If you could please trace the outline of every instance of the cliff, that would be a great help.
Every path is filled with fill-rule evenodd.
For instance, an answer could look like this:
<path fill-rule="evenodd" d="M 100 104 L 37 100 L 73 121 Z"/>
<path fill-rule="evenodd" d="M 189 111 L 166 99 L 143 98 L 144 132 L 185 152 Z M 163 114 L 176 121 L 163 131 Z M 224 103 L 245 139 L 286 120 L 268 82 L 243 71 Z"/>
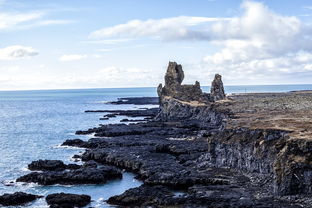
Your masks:
<path fill-rule="evenodd" d="M 208 151 L 201 156 L 198 162 L 204 166 L 230 168 L 249 174 L 255 174 L 259 177 L 264 177 L 271 185 L 271 191 L 277 195 L 311 194 L 312 176 L 312 144 L 311 140 L 312 132 L 311 127 L 312 117 L 311 113 L 312 107 L 312 92 L 269 93 L 239 94 L 225 97 L 221 75 L 216 75 L 212 85 L 210 94 L 204 93 L 199 90 L 199 82 L 185 90 L 181 90 L 181 85 L 184 75 L 181 66 L 171 62 L 165 78 L 166 83 L 164 88 L 159 87 L 160 107 L 160 112 L 157 118 L 163 121 L 177 121 L 190 122 L 206 131 L 201 136 L 207 139 Z M 172 80 L 176 83 L 171 86 Z M 177 78 L 172 79 L 168 76 Z"/>
<path fill-rule="evenodd" d="M 205 93 L 201 90 L 200 84 L 197 80 L 194 85 L 183 85 L 184 73 L 181 65 L 170 61 L 165 76 L 165 85 L 159 84 L 158 88 L 158 92 L 160 104 L 160 112 L 156 119 L 166 121 L 182 121 L 190 123 L 190 122 L 199 127 L 207 129 L 222 128 L 223 124 L 222 123 L 223 120 L 229 112 L 226 109 L 224 113 L 221 109 L 220 112 L 217 107 L 218 105 L 215 101 L 227 98 L 226 97 L 220 75 L 216 74 L 215 79 L 212 83 L 211 94 Z"/>

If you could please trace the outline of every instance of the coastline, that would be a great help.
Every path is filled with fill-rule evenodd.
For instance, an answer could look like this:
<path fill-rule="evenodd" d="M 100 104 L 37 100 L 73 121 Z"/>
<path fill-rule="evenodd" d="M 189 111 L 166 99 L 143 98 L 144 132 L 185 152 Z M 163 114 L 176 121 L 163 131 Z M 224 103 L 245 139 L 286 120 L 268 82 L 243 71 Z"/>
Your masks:
<path fill-rule="evenodd" d="M 119 124 L 111 124 L 105 125 L 85 131 L 77 132 L 82 134 L 97 133 L 90 140 L 70 144 L 74 146 L 87 148 L 83 154 L 77 156 L 87 163 L 92 159 L 100 165 L 110 165 L 136 173 L 137 177 L 145 183 L 141 186 L 127 191 L 123 194 L 109 199 L 109 203 L 121 206 L 145 206 L 166 207 L 170 206 L 187 207 L 228 206 L 237 207 L 297 207 L 303 204 L 308 208 L 310 202 L 308 198 L 297 194 L 289 196 L 279 196 L 274 193 L 274 177 L 271 169 L 266 167 L 273 161 L 264 161 L 263 157 L 271 159 L 268 155 L 278 138 L 286 138 L 283 132 L 268 129 L 250 130 L 246 127 L 236 128 L 233 123 L 241 116 L 237 110 L 242 109 L 250 114 L 246 117 L 259 119 L 246 106 L 240 107 L 240 96 L 250 99 L 251 94 L 244 94 L 237 97 L 229 97 L 229 101 L 218 101 L 212 104 L 204 104 L 200 105 L 168 98 L 172 102 L 165 108 L 173 113 L 163 115 L 168 116 L 166 121 L 155 119 L 157 113 L 153 113 L 153 120 L 147 109 L 138 109 L 142 112 L 138 115 L 138 111 L 116 110 L 112 112 L 94 111 L 103 114 L 128 115 L 130 119 L 129 125 Z M 252 170 L 245 166 L 247 157 L 253 160 L 260 155 L 259 169 Z M 211 120 L 205 120 L 212 113 L 215 116 L 221 115 L 222 122 L 216 119 L 214 125 L 202 125 L 211 124 Z M 130 122 L 134 117 L 146 115 L 150 118 L 143 122 Z M 276 99 L 284 98 L 285 93 L 268 93 Z M 247 155 L 255 149 L 248 149 L 256 146 L 263 145 L 255 154 Z M 294 96 L 297 102 L 299 96 L 304 96 L 306 92 L 300 92 Z M 259 104 L 258 99 L 262 99 L 268 95 L 264 93 L 253 102 Z M 139 201 L 135 200 L 138 196 L 147 200 Z M 223 127 L 224 123 L 228 123 L 228 128 Z M 266 150 L 262 156 L 261 148 Z M 249 108 L 256 109 L 251 104 Z M 154 194 L 157 198 L 149 197 Z M 269 154 L 274 156 L 274 151 Z M 230 150 L 241 150 L 236 152 Z M 242 121 L 245 117 L 241 117 Z M 128 204 L 124 204 L 126 200 Z"/>

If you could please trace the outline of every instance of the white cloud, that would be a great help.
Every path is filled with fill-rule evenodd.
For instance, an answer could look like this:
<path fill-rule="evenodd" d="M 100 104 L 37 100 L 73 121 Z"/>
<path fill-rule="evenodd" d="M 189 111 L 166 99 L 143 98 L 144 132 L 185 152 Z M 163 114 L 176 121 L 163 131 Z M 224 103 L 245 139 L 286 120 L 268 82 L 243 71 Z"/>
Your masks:
<path fill-rule="evenodd" d="M 84 59 L 88 57 L 87 55 L 83 54 L 64 54 L 66 55 L 62 55 L 59 59 L 61 61 L 76 61 Z"/>
<path fill-rule="evenodd" d="M 12 30 L 27 29 L 35 27 L 45 26 L 52 25 L 61 25 L 73 23 L 75 21 L 69 20 L 61 20 L 49 19 L 45 19 L 43 18 L 49 14 L 45 11 L 34 11 L 32 12 L 18 13 L 0 12 L 0 30 Z"/>
<path fill-rule="evenodd" d="M 43 13 L 39 12 L 34 12 L 32 13 L 0 13 L 0 30 L 3 29 L 9 29 L 14 27 L 20 24 L 25 23 L 31 21 L 40 19 L 43 15 Z"/>
<path fill-rule="evenodd" d="M 70 24 L 75 22 L 76 21 L 68 20 L 40 20 L 35 22 L 34 22 L 30 24 L 24 25 L 19 26 L 18 29 L 28 29 L 36 27 L 44 26 L 57 25 L 65 25 Z"/>
<path fill-rule="evenodd" d="M 312 26 L 304 23 L 297 17 L 281 15 L 271 10 L 264 3 L 246 0 L 241 5 L 241 15 L 230 18 L 184 17 L 186 16 L 160 19 L 152 19 L 144 21 L 140 20 L 133 20 L 123 24 L 117 25 L 92 32 L 90 38 L 106 39 L 109 38 L 150 38 L 171 41 L 190 40 L 205 41 L 215 46 L 214 48 L 219 50 L 213 54 L 209 54 L 203 58 L 203 62 L 196 69 L 204 74 L 221 73 L 230 80 L 268 80 L 273 77 L 288 75 L 291 73 L 308 71 L 311 67 L 309 64 L 312 53 Z"/>
<path fill-rule="evenodd" d="M 32 57 L 38 55 L 38 51 L 37 51 L 31 47 L 22 46 L 18 45 L 13 45 L 15 46 L 9 46 L 4 48 L 0 48 L 0 60 L 11 60 L 27 58 Z"/>
<path fill-rule="evenodd" d="M 229 20 L 226 18 L 219 18 L 197 17 L 180 16 L 178 17 L 167 18 L 159 19 L 150 19 L 145 21 L 139 20 L 132 20 L 126 23 L 106 28 L 101 29 L 93 32 L 88 37 L 98 39 L 111 38 L 122 38 L 124 37 L 128 38 L 149 37 L 166 40 L 187 39 L 204 39 L 208 38 L 206 33 L 202 33 L 201 31 L 187 29 L 206 23 L 209 23 L 218 21 L 222 21 Z"/>
<path fill-rule="evenodd" d="M 227 22 L 219 22 L 212 25 L 211 30 L 216 38 L 212 43 L 222 48 L 217 52 L 204 57 L 201 71 L 216 72 L 223 74 L 225 78 L 231 81 L 239 80 L 248 84 L 271 83 L 275 81 L 282 82 L 292 82 L 291 79 L 296 79 L 296 73 L 304 73 L 311 70 L 310 64 L 312 60 L 312 35 L 310 26 L 303 23 L 296 17 L 283 16 L 268 9 L 264 4 L 251 1 L 245 1 L 242 5 L 243 12 L 240 17 L 236 17 Z"/>
<path fill-rule="evenodd" d="M 163 40 L 199 40 L 228 42 L 231 46 L 236 43 L 240 47 L 240 43 L 256 48 L 260 48 L 269 52 L 274 52 L 278 53 L 282 51 L 287 51 L 302 49 L 311 50 L 312 28 L 307 25 L 302 24 L 298 18 L 294 17 L 283 16 L 275 13 L 268 9 L 264 4 L 252 1 L 244 1 L 241 6 L 243 10 L 243 14 L 239 17 L 227 18 L 191 17 L 184 16 L 159 19 L 150 19 L 145 21 L 139 20 L 132 20 L 126 23 L 105 28 L 92 32 L 88 37 L 101 39 L 112 38 L 135 38 L 146 37 L 155 38 Z M 232 40 L 239 41 L 239 40 L 247 42 L 229 42 Z"/>
<path fill-rule="evenodd" d="M 92 32 L 89 37 L 101 39 L 116 38 L 151 38 L 169 41 L 190 40 L 206 41 L 221 49 L 220 50 L 203 58 L 203 63 L 197 66 L 197 71 L 193 70 L 193 74 L 201 75 L 198 73 L 209 75 L 218 72 L 223 74 L 225 79 L 232 80 L 237 80 L 249 82 L 253 80 L 269 80 L 275 78 L 287 76 L 293 73 L 299 73 L 311 70 L 312 42 L 312 27 L 302 22 L 299 18 L 292 16 L 285 16 L 272 11 L 263 3 L 246 0 L 241 5 L 241 15 L 235 17 L 229 18 L 186 17 L 186 16 L 158 19 L 152 19 L 144 21 L 140 20 L 133 20 L 126 23 L 117 25 Z"/>

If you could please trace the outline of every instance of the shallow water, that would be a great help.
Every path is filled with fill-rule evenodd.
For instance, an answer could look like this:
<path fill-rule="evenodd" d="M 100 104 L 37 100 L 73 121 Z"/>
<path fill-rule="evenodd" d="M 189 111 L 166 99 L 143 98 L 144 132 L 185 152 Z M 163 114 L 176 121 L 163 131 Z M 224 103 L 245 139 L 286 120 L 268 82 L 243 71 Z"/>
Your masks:
<path fill-rule="evenodd" d="M 0 194 L 21 191 L 43 195 L 60 192 L 78 193 L 91 195 L 93 201 L 91 206 L 100 207 L 108 207 L 104 200 L 113 195 L 119 194 L 130 188 L 138 186 L 142 183 L 134 179 L 134 175 L 130 173 L 124 172 L 122 180 L 117 180 L 101 185 L 54 186 L 39 186 L 34 184 L 26 185 L 5 186 L 3 182 L 11 181 L 27 173 L 27 164 L 34 160 L 43 159 L 57 159 L 65 161 L 66 163 L 73 162 L 70 157 L 83 151 L 83 149 L 73 148 L 60 148 L 59 145 L 67 139 L 75 138 L 88 139 L 88 136 L 77 136 L 73 133 L 77 130 L 84 130 L 101 124 L 116 123 L 120 121 L 123 117 L 112 118 L 107 121 L 100 121 L 99 119 L 104 113 L 84 113 L 85 110 L 112 109 L 131 109 L 144 107 L 145 106 L 123 105 L 115 105 L 105 104 L 105 102 L 115 100 L 120 97 L 156 96 L 156 88 L 124 88 L 122 89 L 98 89 L 76 90 L 53 90 L 31 91 L 20 91 L 0 92 L 0 182 Z M 296 90 L 312 90 L 312 85 L 280 85 L 278 86 L 232 86 L 226 87 L 226 93 L 260 92 L 282 92 Z M 28 207 L 46 207 L 45 199 L 40 199 Z M 204 91 L 208 91 L 208 87 L 203 87 Z"/>
<path fill-rule="evenodd" d="M 60 148 L 59 145 L 67 139 L 74 138 L 89 139 L 85 136 L 76 136 L 74 132 L 107 123 L 115 123 L 125 117 L 113 118 L 108 121 L 100 121 L 99 119 L 104 113 L 84 113 L 85 110 L 108 109 L 131 109 L 141 107 L 130 105 L 123 106 L 104 104 L 102 101 L 115 100 L 119 97 L 136 96 L 155 96 L 154 89 L 133 89 L 129 90 L 123 89 L 97 89 L 95 90 L 63 90 L 41 91 L 32 91 L 0 92 L 0 180 L 1 182 L 15 179 L 27 173 L 27 164 L 34 160 L 43 159 L 60 159 L 67 163 L 72 162 L 71 157 L 75 154 L 82 152 L 84 149 L 72 148 Z M 21 191 L 43 195 L 59 192 L 82 193 L 91 195 L 94 201 L 92 205 L 99 207 L 107 207 L 100 199 L 106 199 L 110 196 L 122 193 L 129 188 L 138 186 L 142 183 L 134 179 L 134 175 L 130 173 L 124 173 L 122 180 L 116 180 L 106 184 L 102 185 L 56 186 L 44 186 L 28 185 L 6 186 L 0 183 L 0 194 Z M 29 205 L 32 207 L 43 207 L 45 204 L 44 200 L 39 200 L 34 204 Z"/>

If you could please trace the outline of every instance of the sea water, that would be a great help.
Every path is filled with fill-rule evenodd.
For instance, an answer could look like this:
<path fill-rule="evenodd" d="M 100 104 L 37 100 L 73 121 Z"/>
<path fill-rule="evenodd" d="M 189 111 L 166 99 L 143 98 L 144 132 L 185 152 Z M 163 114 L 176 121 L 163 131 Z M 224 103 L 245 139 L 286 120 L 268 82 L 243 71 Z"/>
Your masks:
<path fill-rule="evenodd" d="M 115 89 L 92 89 L 70 90 L 47 90 L 25 91 L 0 91 L 0 194 L 21 191 L 46 196 L 47 194 L 63 192 L 68 193 L 87 194 L 91 196 L 93 201 L 91 206 L 104 208 L 109 206 L 105 202 L 109 197 L 115 195 L 123 193 L 127 189 L 139 186 L 143 183 L 137 180 L 136 181 L 134 173 L 123 172 L 123 179 L 111 181 L 105 184 L 99 185 L 82 185 L 64 186 L 60 185 L 46 186 L 41 186 L 34 184 L 23 185 L 9 182 L 30 172 L 26 166 L 32 161 L 40 159 L 51 159 L 62 160 L 66 163 L 73 163 L 71 157 L 75 154 L 81 153 L 85 150 L 77 148 L 67 148 L 59 146 L 67 139 L 79 138 L 86 140 L 91 136 L 79 136 L 75 135 L 75 131 L 82 130 L 98 126 L 100 124 L 117 123 L 125 117 L 118 117 L 100 121 L 99 119 L 104 113 L 84 113 L 85 110 L 126 110 L 152 106 L 116 105 L 107 104 L 106 102 L 116 100 L 121 97 L 129 97 L 156 96 L 156 88 L 117 88 Z M 272 86 L 229 86 L 225 88 L 227 93 L 264 92 L 282 92 L 298 90 L 312 90 L 312 85 L 274 85 Z M 47 207 L 44 198 L 28 205 L 28 207 Z M 209 87 L 203 87 L 203 91 L 209 91 Z"/>

